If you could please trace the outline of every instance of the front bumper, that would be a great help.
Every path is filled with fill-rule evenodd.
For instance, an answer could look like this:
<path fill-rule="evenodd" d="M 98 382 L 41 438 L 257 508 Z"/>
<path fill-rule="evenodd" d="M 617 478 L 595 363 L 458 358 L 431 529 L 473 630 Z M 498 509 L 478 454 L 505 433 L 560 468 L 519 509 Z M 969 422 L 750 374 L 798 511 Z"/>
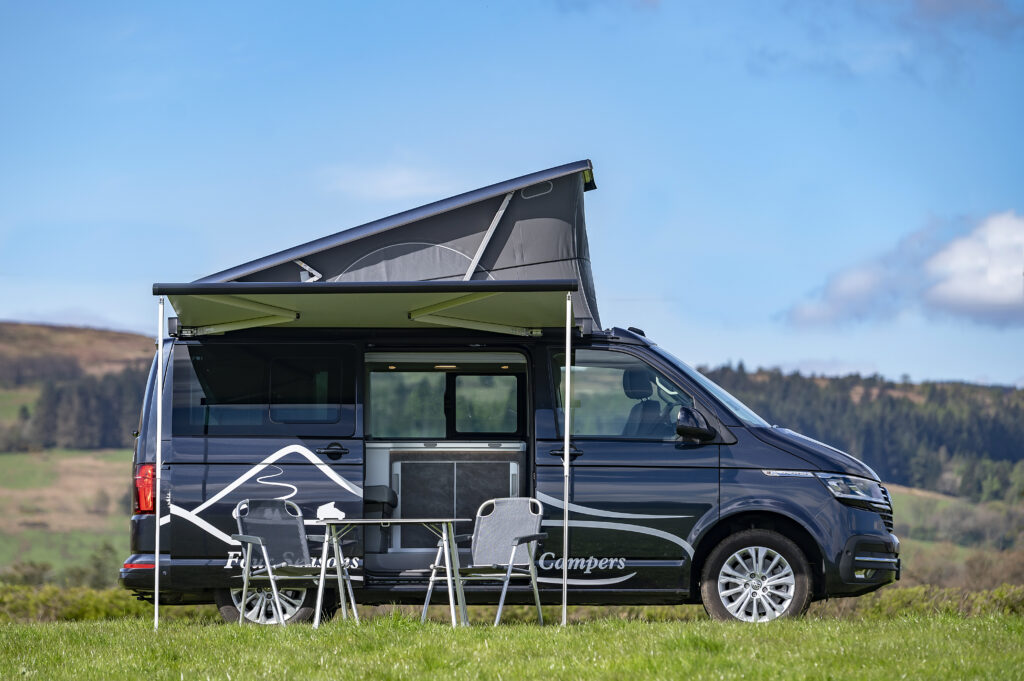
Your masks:
<path fill-rule="evenodd" d="M 901 571 L 901 561 L 899 555 L 900 542 L 896 536 L 890 533 L 887 538 L 874 535 L 854 535 L 848 539 L 839 562 L 839 575 L 843 585 L 834 595 L 852 596 L 870 592 L 900 579 Z"/>

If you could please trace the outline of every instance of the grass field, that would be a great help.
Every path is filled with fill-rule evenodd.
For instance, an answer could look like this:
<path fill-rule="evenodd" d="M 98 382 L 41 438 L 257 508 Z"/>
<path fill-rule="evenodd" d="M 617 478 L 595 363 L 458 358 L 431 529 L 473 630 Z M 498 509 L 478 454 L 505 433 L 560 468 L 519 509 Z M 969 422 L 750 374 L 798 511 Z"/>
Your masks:
<path fill-rule="evenodd" d="M 895 678 L 942 679 L 1020 679 L 1024 673 L 1024 618 L 1011 616 L 976 618 L 934 617 L 863 621 L 806 620 L 758 626 L 709 622 L 657 622 L 602 620 L 565 627 L 522 624 L 454 630 L 437 622 L 420 625 L 413 617 L 380 617 L 358 627 L 346 622 L 329 622 L 316 632 L 306 624 L 287 628 L 219 625 L 208 622 L 167 622 L 154 634 L 150 621 L 134 619 L 99 623 L 65 623 L 0 626 L 0 678 L 67 679 L 354 679 L 586 679 L 822 679 L 891 680 Z"/>
<path fill-rule="evenodd" d="M 54 449 L 44 452 L 0 455 L 0 568 L 17 560 L 50 563 L 57 573 L 81 561 L 105 543 L 110 543 L 122 557 L 128 554 L 128 510 L 125 501 L 129 492 L 132 452 L 128 450 L 75 451 Z"/>
<path fill-rule="evenodd" d="M 17 420 L 19 411 L 23 406 L 31 410 L 38 398 L 41 388 L 37 386 L 25 386 L 21 387 L 0 389 L 0 426 L 9 425 Z"/>

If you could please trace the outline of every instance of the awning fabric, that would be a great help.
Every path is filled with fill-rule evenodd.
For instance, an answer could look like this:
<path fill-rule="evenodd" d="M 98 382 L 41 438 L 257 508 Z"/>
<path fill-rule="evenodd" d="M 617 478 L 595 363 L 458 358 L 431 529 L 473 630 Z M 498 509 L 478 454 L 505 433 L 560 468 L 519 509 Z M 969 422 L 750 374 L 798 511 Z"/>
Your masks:
<path fill-rule="evenodd" d="M 178 315 L 179 335 L 183 337 L 217 334 L 235 330 L 265 326 L 319 328 L 436 328 L 447 326 L 518 335 L 535 335 L 545 328 L 562 328 L 565 323 L 565 293 L 579 290 L 576 280 L 502 281 L 349 283 L 317 282 L 303 284 L 246 282 L 210 283 L 154 284 L 153 294 L 166 296 Z"/>
<path fill-rule="evenodd" d="M 579 282 L 579 294 L 573 296 L 575 322 L 587 332 L 600 326 L 589 253 L 584 212 L 584 191 L 596 188 L 591 161 L 583 160 L 516 178 L 416 208 L 259 258 L 200 279 L 196 283 L 307 283 L 340 282 L 356 283 L 434 281 L 537 281 L 571 279 Z"/>

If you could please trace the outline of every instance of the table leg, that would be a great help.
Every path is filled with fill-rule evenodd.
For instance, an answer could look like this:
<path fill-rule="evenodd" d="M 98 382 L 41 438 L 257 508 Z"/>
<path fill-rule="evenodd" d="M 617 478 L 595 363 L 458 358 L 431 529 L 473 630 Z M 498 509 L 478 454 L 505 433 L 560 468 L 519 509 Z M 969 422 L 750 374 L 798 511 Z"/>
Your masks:
<path fill-rule="evenodd" d="M 446 528 L 450 537 L 449 544 L 452 556 L 452 564 L 455 575 L 461 576 L 461 568 L 458 550 L 458 546 L 455 540 L 454 523 L 447 523 Z M 461 578 L 456 578 L 456 594 L 462 626 L 468 626 L 468 614 L 463 585 Z"/>
<path fill-rule="evenodd" d="M 336 564 L 336 573 L 339 595 L 339 605 L 342 612 L 343 619 L 348 619 L 348 609 L 342 563 L 344 559 L 338 541 L 338 535 L 335 526 L 331 525 L 332 532 L 331 537 Z M 355 603 L 352 602 L 353 612 L 355 614 Z M 355 615 L 357 624 L 359 616 Z"/>
<path fill-rule="evenodd" d="M 321 620 L 321 615 L 326 577 L 326 567 L 328 559 L 328 553 L 330 545 L 327 534 L 330 530 L 325 527 L 325 532 L 321 560 L 321 566 L 315 612 L 313 626 L 314 630 L 318 628 Z"/>
<path fill-rule="evenodd" d="M 443 524 L 441 530 L 441 537 L 445 563 L 445 570 L 450 609 L 452 624 L 453 628 L 458 626 L 456 614 L 456 601 L 455 592 L 453 588 L 452 572 L 453 564 L 451 554 L 449 536 L 447 529 L 447 524 Z"/>

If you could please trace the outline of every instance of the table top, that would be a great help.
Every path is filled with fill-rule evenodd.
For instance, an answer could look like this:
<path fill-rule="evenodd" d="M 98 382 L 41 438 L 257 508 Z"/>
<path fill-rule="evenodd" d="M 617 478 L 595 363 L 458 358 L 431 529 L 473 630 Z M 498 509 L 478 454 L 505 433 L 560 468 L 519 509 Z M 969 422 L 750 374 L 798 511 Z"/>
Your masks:
<path fill-rule="evenodd" d="M 369 525 L 392 524 L 441 524 L 463 522 L 473 522 L 472 518 L 443 518 L 355 518 L 333 519 L 316 519 L 314 523 L 325 525 Z"/>

